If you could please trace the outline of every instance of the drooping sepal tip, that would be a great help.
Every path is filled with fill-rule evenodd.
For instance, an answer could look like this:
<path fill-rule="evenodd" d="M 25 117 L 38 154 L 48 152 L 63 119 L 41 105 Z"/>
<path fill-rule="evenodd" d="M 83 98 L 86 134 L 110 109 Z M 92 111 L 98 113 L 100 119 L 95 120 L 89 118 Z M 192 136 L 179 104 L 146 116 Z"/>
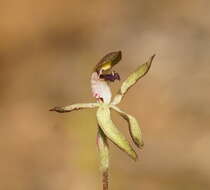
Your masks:
<path fill-rule="evenodd" d="M 111 105 L 110 108 L 111 108 L 115 111 L 124 119 L 128 122 L 129 130 L 129 132 L 135 145 L 139 148 L 142 149 L 144 145 L 144 143 L 142 137 L 141 128 L 140 130 L 139 124 L 135 117 L 134 117 L 130 115 L 125 112 L 124 112 L 119 108 L 113 105 Z"/>

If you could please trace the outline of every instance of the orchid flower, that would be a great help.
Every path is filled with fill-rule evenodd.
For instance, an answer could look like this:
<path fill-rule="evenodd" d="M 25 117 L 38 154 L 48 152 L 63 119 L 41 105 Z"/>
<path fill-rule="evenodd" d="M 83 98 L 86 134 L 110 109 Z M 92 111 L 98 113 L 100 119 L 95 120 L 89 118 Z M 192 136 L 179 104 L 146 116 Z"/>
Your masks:
<path fill-rule="evenodd" d="M 127 121 L 130 135 L 134 143 L 138 148 L 142 149 L 144 145 L 140 128 L 138 122 L 135 117 L 132 116 L 123 111 L 119 107 L 115 106 L 120 103 L 127 92 L 133 85 L 149 71 L 151 65 L 155 55 L 151 56 L 147 62 L 141 65 L 131 74 L 128 77 L 122 84 L 119 90 L 112 101 L 112 97 L 111 90 L 109 84 L 110 82 L 114 82 L 116 80 L 120 80 L 120 76 L 116 71 L 111 71 L 112 67 L 120 61 L 121 57 L 121 50 L 116 52 L 112 52 L 103 57 L 101 61 L 97 64 L 91 76 L 91 85 L 93 97 L 96 98 L 96 103 L 80 103 L 62 107 L 54 107 L 49 111 L 55 111 L 61 113 L 70 112 L 76 110 L 90 108 L 97 108 L 96 116 L 98 124 L 97 142 L 100 158 L 100 167 L 102 172 L 103 180 L 103 190 L 108 190 L 108 179 L 109 157 L 109 148 L 108 141 L 110 141 L 123 151 L 135 161 L 136 161 L 138 157 L 137 154 L 129 142 L 119 130 L 113 122 L 111 118 L 111 110 L 113 110 L 119 114 L 123 118 Z"/>

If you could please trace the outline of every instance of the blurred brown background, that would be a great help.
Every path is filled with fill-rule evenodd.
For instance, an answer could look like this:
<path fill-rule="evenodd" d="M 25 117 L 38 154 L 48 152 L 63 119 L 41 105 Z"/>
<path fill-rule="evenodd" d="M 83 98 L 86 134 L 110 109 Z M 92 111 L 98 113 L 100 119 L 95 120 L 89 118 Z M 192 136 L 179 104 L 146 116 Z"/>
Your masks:
<path fill-rule="evenodd" d="M 101 178 L 98 169 L 99 162 L 96 146 L 96 126 L 95 111 L 81 111 L 68 114 L 60 114 L 49 112 L 49 108 L 58 105 L 66 105 L 78 102 L 93 102 L 91 95 L 89 78 L 93 67 L 102 56 L 111 51 L 122 50 L 123 54 L 123 59 L 115 69 L 121 74 L 121 79 L 125 77 L 155 52 L 157 56 L 150 71 L 147 76 L 128 92 L 120 107 L 136 117 L 140 121 L 145 143 L 144 151 L 139 154 L 140 160 L 135 163 L 115 147 L 111 145 L 111 170 L 110 189 L 157 190 L 203 190 L 210 189 L 210 112 L 209 108 L 210 78 L 210 21 L 210 0 L 175 0 L 171 1 L 163 0 L 156 1 L 148 0 L 79 1 L 63 0 L 22 0 L 16 1 L 1 0 L 0 5 L 0 105 L 0 190 L 68 190 L 73 189 L 84 190 L 88 189 L 95 190 L 101 189 Z M 115 121 L 124 133 L 128 134 L 126 123 L 114 115 Z M 115 83 L 114 92 L 119 87 L 119 83 Z"/>

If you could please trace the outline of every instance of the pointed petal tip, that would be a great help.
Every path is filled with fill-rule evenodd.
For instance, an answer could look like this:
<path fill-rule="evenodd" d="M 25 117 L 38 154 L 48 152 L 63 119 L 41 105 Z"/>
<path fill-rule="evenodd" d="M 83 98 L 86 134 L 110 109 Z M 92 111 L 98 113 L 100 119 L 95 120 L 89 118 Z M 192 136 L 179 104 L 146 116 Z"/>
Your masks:
<path fill-rule="evenodd" d="M 137 159 L 139 159 L 137 154 L 135 152 L 135 156 L 131 158 L 135 161 L 135 162 L 139 160 Z"/>
<path fill-rule="evenodd" d="M 133 139 L 134 144 L 140 149 L 143 149 L 144 145 L 144 144 L 143 140 L 142 142 L 139 142 L 139 139 L 135 138 L 136 139 Z"/>
<path fill-rule="evenodd" d="M 49 111 L 56 111 L 56 107 L 52 107 L 54 108 L 49 109 Z"/>
<path fill-rule="evenodd" d="M 55 107 L 49 110 L 50 111 L 54 111 L 60 113 L 62 113 L 67 112 L 61 107 Z"/>
<path fill-rule="evenodd" d="M 150 66 L 148 67 L 150 67 L 153 61 L 154 57 L 155 59 L 156 54 L 153 54 L 149 59 L 146 64 L 149 64 Z M 148 68 L 148 70 L 149 70 L 149 69 Z"/>
<path fill-rule="evenodd" d="M 149 62 L 151 65 L 153 61 L 156 56 L 156 54 L 154 54 L 149 58 L 148 62 Z"/>
<path fill-rule="evenodd" d="M 132 149 L 130 153 L 127 152 L 130 157 L 135 161 L 139 160 L 138 159 L 138 155 L 134 149 Z"/>

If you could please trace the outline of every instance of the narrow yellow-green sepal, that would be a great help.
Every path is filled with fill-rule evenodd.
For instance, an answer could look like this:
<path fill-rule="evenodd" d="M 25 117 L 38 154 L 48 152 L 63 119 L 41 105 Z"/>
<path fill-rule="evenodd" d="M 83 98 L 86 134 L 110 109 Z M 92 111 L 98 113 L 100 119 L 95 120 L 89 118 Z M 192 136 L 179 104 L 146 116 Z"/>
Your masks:
<path fill-rule="evenodd" d="M 112 121 L 110 112 L 109 105 L 105 104 L 100 104 L 102 105 L 98 108 L 96 116 L 100 127 L 106 136 L 115 144 L 121 149 L 127 153 L 131 158 L 135 160 L 137 159 L 137 155 L 136 153 L 131 146 L 124 136 L 122 135 Z"/>
<path fill-rule="evenodd" d="M 153 56 L 151 56 L 147 62 L 139 66 L 135 72 L 134 72 L 129 76 L 128 77 L 122 84 L 120 89 L 118 93 L 114 98 L 112 102 L 112 104 L 116 105 L 116 104 L 120 103 L 120 102 L 125 94 L 129 89 L 130 88 L 141 78 L 148 72 L 151 66 L 153 60 L 155 56 L 154 54 Z"/>
<path fill-rule="evenodd" d="M 117 107 L 112 105 L 111 108 L 115 110 L 118 113 L 128 122 L 130 135 L 131 135 L 132 139 L 136 146 L 140 148 L 141 149 L 143 148 L 144 144 L 142 137 L 141 129 L 140 128 L 138 122 L 135 118 L 135 117 L 132 116 L 124 112 Z"/>
<path fill-rule="evenodd" d="M 100 157 L 100 168 L 102 172 L 106 172 L 108 170 L 109 164 L 109 149 L 108 145 L 107 138 L 103 132 L 100 128 L 101 127 L 98 127 L 97 140 L 98 149 Z"/>
<path fill-rule="evenodd" d="M 120 89 L 120 94 L 122 94 L 122 95 L 126 93 L 130 87 L 131 87 L 141 78 L 149 71 L 153 58 L 154 60 L 155 55 L 153 55 L 147 62 L 139 66 L 136 71 L 131 74 L 123 83 Z"/>
<path fill-rule="evenodd" d="M 73 104 L 68 106 L 60 107 L 55 107 L 49 110 L 50 111 L 55 111 L 59 113 L 71 112 L 71 111 L 90 108 L 95 108 L 99 106 L 99 103 L 79 103 L 77 104 Z"/>

